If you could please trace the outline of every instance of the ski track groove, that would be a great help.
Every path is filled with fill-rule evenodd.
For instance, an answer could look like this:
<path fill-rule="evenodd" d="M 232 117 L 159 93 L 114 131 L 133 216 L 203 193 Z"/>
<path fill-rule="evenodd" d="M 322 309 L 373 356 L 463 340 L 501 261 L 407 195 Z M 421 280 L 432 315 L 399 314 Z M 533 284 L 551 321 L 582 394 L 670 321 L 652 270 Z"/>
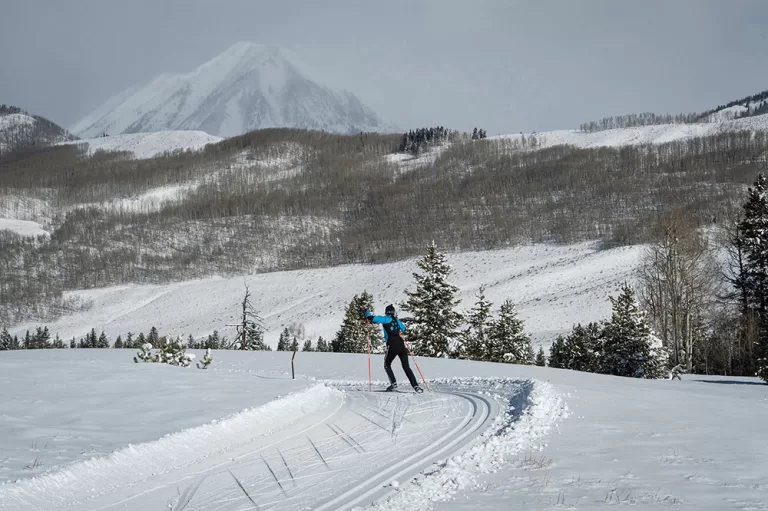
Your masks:
<path fill-rule="evenodd" d="M 407 479 L 446 457 L 461 451 L 473 443 L 505 409 L 506 403 L 481 395 L 471 387 L 452 388 L 449 384 L 445 390 L 422 394 L 400 393 L 379 398 L 372 393 L 355 392 L 353 388 L 342 385 L 336 387 L 346 391 L 339 405 L 313 423 L 299 419 L 286 425 L 300 430 L 282 435 L 280 428 L 222 447 L 196 459 L 170 467 L 161 473 L 117 486 L 86 497 L 52 506 L 56 509 L 77 509 L 102 510 L 128 506 L 137 499 L 144 503 L 154 494 L 170 498 L 169 489 L 187 486 L 182 494 L 175 497 L 174 511 L 243 509 L 245 496 L 256 509 L 272 511 L 291 509 L 341 510 L 382 500 L 396 491 L 387 484 L 394 479 Z M 275 470 L 281 463 L 293 484 L 283 485 Z M 372 413 L 391 422 L 391 431 L 370 417 Z M 299 436 L 304 436 L 305 441 L 286 445 Z M 98 506 L 99 498 L 106 498 L 109 504 Z M 270 442 L 271 434 L 279 437 Z M 266 439 L 269 443 L 257 445 Z"/>

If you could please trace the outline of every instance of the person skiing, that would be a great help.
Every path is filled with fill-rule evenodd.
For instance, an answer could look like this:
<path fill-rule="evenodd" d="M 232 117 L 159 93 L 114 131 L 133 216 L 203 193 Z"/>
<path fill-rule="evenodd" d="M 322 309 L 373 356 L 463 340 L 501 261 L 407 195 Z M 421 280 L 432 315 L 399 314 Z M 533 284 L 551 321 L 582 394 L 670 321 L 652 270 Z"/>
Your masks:
<path fill-rule="evenodd" d="M 384 368 L 390 381 L 390 385 L 385 391 L 393 391 L 397 390 L 397 381 L 392 370 L 391 365 L 395 358 L 399 357 L 404 371 L 415 392 L 419 393 L 423 392 L 416 379 L 409 365 L 408 356 L 408 351 L 401 333 L 406 330 L 405 324 L 397 318 L 396 311 L 394 305 L 390 304 L 385 309 L 385 316 L 375 316 L 369 311 L 365 310 L 365 319 L 371 323 L 381 324 L 383 327 L 386 347 Z"/>

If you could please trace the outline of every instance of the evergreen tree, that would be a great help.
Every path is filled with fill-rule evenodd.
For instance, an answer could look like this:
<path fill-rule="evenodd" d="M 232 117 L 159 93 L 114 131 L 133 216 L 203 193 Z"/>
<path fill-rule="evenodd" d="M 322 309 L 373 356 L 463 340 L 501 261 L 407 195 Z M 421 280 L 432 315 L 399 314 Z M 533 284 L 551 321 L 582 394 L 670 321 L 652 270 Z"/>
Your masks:
<path fill-rule="evenodd" d="M 249 323 L 246 327 L 245 331 L 246 333 L 246 350 L 255 351 L 271 351 L 270 347 L 264 343 L 263 336 L 263 332 L 259 326 L 254 323 Z"/>
<path fill-rule="evenodd" d="M 493 322 L 492 317 L 492 303 L 487 300 L 485 296 L 485 288 L 481 286 L 477 295 L 477 301 L 467 316 L 468 328 L 463 332 L 461 337 L 462 341 L 459 350 L 459 357 L 464 359 L 475 360 L 488 360 L 488 332 Z"/>
<path fill-rule="evenodd" d="M 87 338 L 87 347 L 90 348 L 96 348 L 98 345 L 98 339 L 95 328 L 92 328 L 91 332 L 90 333 Z"/>
<path fill-rule="evenodd" d="M 321 335 L 318 339 L 316 347 L 316 351 L 319 352 L 329 352 L 330 350 L 328 345 L 322 336 Z"/>
<path fill-rule="evenodd" d="M 444 253 L 439 252 L 434 241 L 427 248 L 427 253 L 417 264 L 424 274 L 413 273 L 417 288 L 413 291 L 405 290 L 408 298 L 402 306 L 403 310 L 410 312 L 414 320 L 408 331 L 408 336 L 414 355 L 438 357 L 447 356 L 451 348 L 451 342 L 459 338 L 457 330 L 462 322 L 462 316 L 455 309 L 461 301 L 456 297 L 459 288 L 447 282 L 452 269 L 448 264 Z"/>
<path fill-rule="evenodd" d="M 576 325 L 567 337 L 559 336 L 551 348 L 549 364 L 551 367 L 590 372 L 600 372 L 602 362 L 602 345 L 604 333 L 604 327 L 597 323 L 591 323 L 585 327 L 580 324 Z"/>
<path fill-rule="evenodd" d="M 304 344 L 302 348 L 302 351 L 306 352 L 310 352 L 315 351 L 313 348 L 312 343 L 313 342 L 309 339 L 307 339 Z"/>
<path fill-rule="evenodd" d="M 538 366 L 542 367 L 546 366 L 546 356 L 543 347 L 540 347 L 535 359 L 535 365 Z"/>
<path fill-rule="evenodd" d="M 213 361 L 210 348 L 208 348 L 205 354 L 201 360 L 197 363 L 197 367 L 200 369 L 207 369 L 207 368 L 212 362 Z"/>
<path fill-rule="evenodd" d="M 77 343 L 75 337 L 73 337 L 70 341 L 70 348 L 75 349 L 73 348 L 77 348 Z"/>
<path fill-rule="evenodd" d="M 287 327 L 280 333 L 279 341 L 277 347 L 277 351 L 290 351 L 290 333 Z"/>
<path fill-rule="evenodd" d="M 50 339 L 50 334 L 49 330 L 47 326 L 43 328 L 37 326 L 36 333 L 33 337 L 32 342 L 32 347 L 35 349 L 45 349 L 51 347 L 49 343 Z"/>
<path fill-rule="evenodd" d="M 23 343 L 23 349 L 34 349 L 35 346 L 33 337 L 31 336 L 29 330 L 27 330 L 25 336 Z"/>
<path fill-rule="evenodd" d="M 653 336 L 644 312 L 640 310 L 634 290 L 630 284 L 625 282 L 617 299 L 610 296 L 613 311 L 611 320 L 604 329 L 603 355 L 601 365 L 603 373 L 621 376 L 641 378 L 662 378 L 666 376 L 667 355 L 663 348 L 659 339 Z"/>
<path fill-rule="evenodd" d="M 160 348 L 159 344 L 159 335 L 157 330 L 155 326 L 152 326 L 149 334 L 147 338 L 147 342 L 151 344 L 156 348 Z"/>
<path fill-rule="evenodd" d="M 119 334 L 115 341 L 114 346 L 115 349 L 122 349 L 124 346 L 124 344 L 120 335 Z"/>
<path fill-rule="evenodd" d="M 757 375 L 768 383 L 768 183 L 765 176 L 761 172 L 753 186 L 749 188 L 747 200 L 743 207 L 743 217 L 738 226 L 737 232 L 738 240 L 746 257 L 744 264 L 745 273 L 742 277 L 745 285 L 747 304 L 748 310 L 743 312 L 748 315 L 751 310 L 756 312 L 760 323 L 756 350 L 757 360 Z"/>
<path fill-rule="evenodd" d="M 209 334 L 206 340 L 204 348 L 217 349 L 221 349 L 222 341 L 219 336 L 218 330 L 214 330 L 213 334 Z"/>
<path fill-rule="evenodd" d="M 126 339 L 124 343 L 124 347 L 128 349 L 133 349 L 138 347 L 134 345 L 134 341 L 132 332 L 129 331 L 127 334 Z"/>
<path fill-rule="evenodd" d="M 137 338 L 137 339 L 134 344 L 134 349 L 138 349 L 147 344 L 147 341 L 142 331 Z"/>
<path fill-rule="evenodd" d="M 489 360 L 493 362 L 502 362 L 518 364 L 533 364 L 534 356 L 530 338 L 524 331 L 523 322 L 518 316 L 512 301 L 508 298 L 500 307 L 499 319 L 493 322 L 488 332 L 489 344 Z"/>
<path fill-rule="evenodd" d="M 52 347 L 56 349 L 61 349 L 66 348 L 66 346 L 63 340 L 59 337 L 58 333 L 57 333 L 55 338 L 52 343 Z"/>
<path fill-rule="evenodd" d="M 11 350 L 13 349 L 13 339 L 5 327 L 0 334 L 0 351 Z"/>
<path fill-rule="evenodd" d="M 372 351 L 377 349 L 382 343 L 380 329 L 377 325 L 369 324 L 365 319 L 364 314 L 366 310 L 373 312 L 373 296 L 365 291 L 360 295 L 355 295 L 345 309 L 345 316 L 343 322 L 332 343 L 333 352 L 352 353 L 367 353 L 368 345 L 370 339 Z"/>
<path fill-rule="evenodd" d="M 104 331 L 102 331 L 97 341 L 97 347 L 102 349 L 106 348 L 110 348 L 110 343 Z"/>
<path fill-rule="evenodd" d="M 188 349 L 198 349 L 197 344 L 194 339 L 192 335 L 193 334 L 189 334 L 187 340 L 187 345 Z"/>
<path fill-rule="evenodd" d="M 297 338 L 295 337 L 293 337 L 293 339 L 289 348 L 291 348 L 288 350 L 294 352 L 299 351 L 299 342 Z"/>

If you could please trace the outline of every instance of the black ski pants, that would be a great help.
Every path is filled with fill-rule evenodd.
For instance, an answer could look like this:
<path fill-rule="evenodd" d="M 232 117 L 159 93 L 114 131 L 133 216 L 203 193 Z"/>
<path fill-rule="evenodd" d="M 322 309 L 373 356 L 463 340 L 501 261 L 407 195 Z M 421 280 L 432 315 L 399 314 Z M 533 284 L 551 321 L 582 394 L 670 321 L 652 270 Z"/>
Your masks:
<path fill-rule="evenodd" d="M 411 385 L 414 387 L 418 385 L 418 383 L 409 365 L 408 352 L 403 339 L 399 337 L 392 336 L 389 340 L 385 356 L 385 370 L 390 381 L 393 385 L 397 381 L 391 367 L 391 364 L 397 356 L 399 357 L 404 371 Z"/>

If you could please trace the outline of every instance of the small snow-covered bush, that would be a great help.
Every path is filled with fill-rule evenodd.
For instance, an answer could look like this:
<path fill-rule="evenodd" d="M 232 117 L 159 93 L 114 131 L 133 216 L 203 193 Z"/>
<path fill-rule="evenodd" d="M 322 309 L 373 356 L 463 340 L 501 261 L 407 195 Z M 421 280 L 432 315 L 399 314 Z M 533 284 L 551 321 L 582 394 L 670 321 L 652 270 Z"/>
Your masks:
<path fill-rule="evenodd" d="M 152 354 L 153 347 L 151 343 L 146 343 L 141 346 L 141 351 L 138 352 L 136 357 L 134 357 L 134 362 L 139 363 L 139 360 L 146 362 L 157 362 L 157 357 Z"/>
<path fill-rule="evenodd" d="M 207 367 L 211 364 L 213 360 L 211 354 L 211 350 L 209 347 L 201 360 L 197 363 L 197 367 L 200 369 L 207 369 Z"/>
<path fill-rule="evenodd" d="M 168 339 L 164 346 L 158 354 L 158 362 L 183 367 L 188 367 L 196 355 L 186 353 L 186 345 L 179 336 L 175 339 Z"/>

